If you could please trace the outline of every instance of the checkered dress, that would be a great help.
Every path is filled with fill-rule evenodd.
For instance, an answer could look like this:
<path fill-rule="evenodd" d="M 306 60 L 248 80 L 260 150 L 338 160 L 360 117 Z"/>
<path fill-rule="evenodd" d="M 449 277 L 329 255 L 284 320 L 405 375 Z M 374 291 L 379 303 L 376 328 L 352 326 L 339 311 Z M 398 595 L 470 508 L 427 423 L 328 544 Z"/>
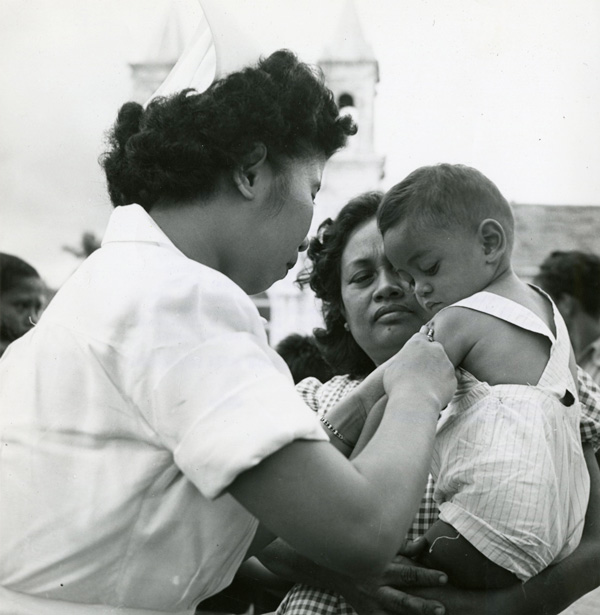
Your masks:
<path fill-rule="evenodd" d="M 297 583 L 288 593 L 277 610 L 277 615 L 356 615 L 355 611 L 341 594 Z M 316 378 L 308 378 L 299 383 L 296 388 L 306 403 L 322 417 L 361 382 L 348 376 L 337 376 L 325 384 L 321 384 Z M 600 386 L 585 372 L 578 368 L 578 390 L 583 414 L 580 427 L 582 441 L 591 444 L 597 452 L 600 447 Z M 434 482 L 430 475 L 423 499 L 407 537 L 412 540 L 422 535 L 438 519 L 438 508 L 433 500 Z"/>

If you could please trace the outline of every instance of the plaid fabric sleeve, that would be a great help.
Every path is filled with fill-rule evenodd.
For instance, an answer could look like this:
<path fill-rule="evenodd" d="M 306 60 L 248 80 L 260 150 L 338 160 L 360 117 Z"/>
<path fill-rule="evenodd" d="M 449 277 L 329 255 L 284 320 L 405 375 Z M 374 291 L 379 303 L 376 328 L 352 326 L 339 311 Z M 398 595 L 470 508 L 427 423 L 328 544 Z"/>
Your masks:
<path fill-rule="evenodd" d="M 356 615 L 356 611 L 351 606 L 340 594 L 323 589 L 316 588 L 306 585 L 296 584 L 288 593 L 277 609 L 276 615 Z"/>
<path fill-rule="evenodd" d="M 578 389 L 582 410 L 580 429 L 582 441 L 591 443 L 595 451 L 600 450 L 600 387 L 592 378 L 589 374 L 578 367 Z"/>
<path fill-rule="evenodd" d="M 334 376 L 331 380 L 324 384 L 318 393 L 318 412 L 319 416 L 323 416 L 351 392 L 355 388 L 360 384 L 361 380 L 353 379 L 346 375 L 342 376 Z"/>
<path fill-rule="evenodd" d="M 296 384 L 296 390 L 300 395 L 305 403 L 315 412 L 319 411 L 318 393 L 323 385 L 316 377 L 309 377 L 302 380 Z"/>
<path fill-rule="evenodd" d="M 422 499 L 418 510 L 412 525 L 407 534 L 407 540 L 414 540 L 423 535 L 438 518 L 439 514 L 439 510 L 437 505 L 434 500 L 434 496 L 435 484 L 432 476 L 429 475 L 424 495 Z"/>

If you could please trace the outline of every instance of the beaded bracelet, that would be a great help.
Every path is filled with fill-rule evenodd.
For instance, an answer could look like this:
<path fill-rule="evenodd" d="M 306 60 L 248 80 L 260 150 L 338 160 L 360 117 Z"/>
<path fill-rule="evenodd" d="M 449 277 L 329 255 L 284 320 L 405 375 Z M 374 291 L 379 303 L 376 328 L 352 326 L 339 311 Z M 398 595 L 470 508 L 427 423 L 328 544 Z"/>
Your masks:
<path fill-rule="evenodd" d="M 320 420 L 327 429 L 331 431 L 334 435 L 342 441 L 346 440 L 345 439 L 343 435 L 328 421 L 322 416 Z"/>

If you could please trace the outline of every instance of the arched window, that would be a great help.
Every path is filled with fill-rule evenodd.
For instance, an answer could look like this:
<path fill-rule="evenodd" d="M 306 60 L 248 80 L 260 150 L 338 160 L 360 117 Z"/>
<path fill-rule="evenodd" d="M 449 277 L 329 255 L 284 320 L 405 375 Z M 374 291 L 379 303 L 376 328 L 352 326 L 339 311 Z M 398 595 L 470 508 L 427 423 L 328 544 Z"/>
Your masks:
<path fill-rule="evenodd" d="M 348 93 L 343 93 L 339 96 L 338 101 L 338 106 L 341 110 L 345 107 L 354 107 L 354 101 L 353 96 Z"/>
<path fill-rule="evenodd" d="M 340 115 L 350 115 L 356 123 L 359 123 L 359 115 L 358 110 L 355 106 L 353 97 L 348 93 L 342 93 L 338 98 L 338 106 L 340 110 Z M 351 140 L 349 146 L 351 148 L 355 147 L 356 140 Z"/>

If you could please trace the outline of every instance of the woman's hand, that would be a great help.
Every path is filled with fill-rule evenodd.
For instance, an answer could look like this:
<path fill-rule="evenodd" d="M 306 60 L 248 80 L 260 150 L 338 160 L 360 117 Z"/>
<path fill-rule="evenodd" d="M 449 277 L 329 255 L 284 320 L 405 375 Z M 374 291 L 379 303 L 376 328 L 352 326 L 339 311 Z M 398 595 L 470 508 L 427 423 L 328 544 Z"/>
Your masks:
<path fill-rule="evenodd" d="M 421 566 L 411 559 L 419 555 L 427 546 L 427 542 L 422 539 L 412 542 L 407 542 L 379 579 L 366 582 L 349 589 L 345 594 L 346 598 L 360 615 L 379 615 L 386 613 L 401 615 L 443 615 L 444 607 L 439 601 L 422 598 L 402 591 L 403 588 L 432 587 L 441 586 L 447 584 L 447 577 L 444 573 Z"/>
<path fill-rule="evenodd" d="M 390 398 L 397 387 L 414 387 L 421 393 L 426 392 L 437 400 L 437 404 L 440 408 L 444 408 L 450 400 L 456 388 L 455 370 L 440 343 L 430 340 L 432 324 L 421 327 L 420 331 L 411 337 L 402 349 L 385 364 L 385 372 L 383 378 L 384 389 Z"/>

